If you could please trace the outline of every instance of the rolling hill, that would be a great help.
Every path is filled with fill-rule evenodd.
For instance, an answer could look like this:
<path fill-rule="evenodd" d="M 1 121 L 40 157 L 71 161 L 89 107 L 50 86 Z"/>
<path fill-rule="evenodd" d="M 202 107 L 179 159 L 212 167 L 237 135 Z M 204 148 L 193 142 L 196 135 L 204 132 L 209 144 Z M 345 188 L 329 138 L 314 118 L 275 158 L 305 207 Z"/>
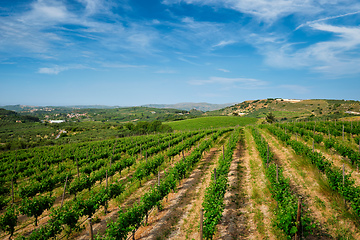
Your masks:
<path fill-rule="evenodd" d="M 299 119 L 315 119 L 338 118 L 350 116 L 360 116 L 360 102 L 351 100 L 337 100 L 315 99 L 306 100 L 286 99 L 270 99 L 250 100 L 215 111 L 207 112 L 206 115 L 224 115 L 243 116 L 261 118 L 265 117 L 270 112 L 272 112 L 278 120 Z"/>

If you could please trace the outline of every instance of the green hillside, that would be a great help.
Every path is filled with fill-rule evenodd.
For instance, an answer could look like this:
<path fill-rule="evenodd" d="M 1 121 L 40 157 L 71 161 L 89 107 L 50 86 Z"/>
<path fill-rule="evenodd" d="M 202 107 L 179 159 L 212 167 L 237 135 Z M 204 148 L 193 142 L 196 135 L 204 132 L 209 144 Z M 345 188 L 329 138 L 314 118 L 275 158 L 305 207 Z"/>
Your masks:
<path fill-rule="evenodd" d="M 205 113 L 208 115 L 221 115 L 236 116 L 240 115 L 249 117 L 264 118 L 270 111 L 274 114 L 277 120 L 312 119 L 330 119 L 347 117 L 352 116 L 360 116 L 360 102 L 351 100 L 328 100 L 316 99 L 306 100 L 284 99 L 272 99 L 255 100 L 250 100 L 219 110 Z"/>
<path fill-rule="evenodd" d="M 181 120 L 182 121 L 167 122 L 166 124 L 173 128 L 171 129 L 184 131 L 189 130 L 193 130 L 213 128 L 226 127 L 230 127 L 240 125 L 238 126 L 243 126 L 251 124 L 255 124 L 257 120 L 256 118 L 243 117 L 227 116 L 213 116 L 209 117 L 202 117 L 193 119 Z"/>

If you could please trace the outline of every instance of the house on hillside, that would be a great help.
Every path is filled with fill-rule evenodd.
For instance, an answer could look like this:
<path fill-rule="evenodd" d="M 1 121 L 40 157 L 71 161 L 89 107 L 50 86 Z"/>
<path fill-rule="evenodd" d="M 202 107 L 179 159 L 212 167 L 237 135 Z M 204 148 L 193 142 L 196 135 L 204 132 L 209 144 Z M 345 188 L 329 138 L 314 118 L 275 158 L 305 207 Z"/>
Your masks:
<path fill-rule="evenodd" d="M 50 123 L 61 123 L 65 122 L 65 120 L 49 120 Z"/>

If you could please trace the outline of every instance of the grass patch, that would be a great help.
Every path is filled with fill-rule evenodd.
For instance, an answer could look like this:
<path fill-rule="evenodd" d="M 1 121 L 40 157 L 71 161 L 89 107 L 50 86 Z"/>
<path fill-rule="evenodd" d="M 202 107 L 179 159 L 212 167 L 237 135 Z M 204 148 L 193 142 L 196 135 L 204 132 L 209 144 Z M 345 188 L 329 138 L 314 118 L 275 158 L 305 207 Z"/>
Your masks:
<path fill-rule="evenodd" d="M 265 231 L 264 216 L 260 209 L 255 209 L 254 212 L 254 221 L 255 221 L 257 225 L 257 229 L 260 234 L 264 236 L 265 235 Z"/>
<path fill-rule="evenodd" d="M 170 126 L 175 130 L 182 130 L 180 131 L 189 130 L 194 130 L 205 129 L 225 127 L 234 127 L 238 125 L 241 126 L 245 126 L 251 124 L 255 124 L 257 120 L 256 118 L 241 117 L 229 116 L 213 116 L 211 117 L 203 117 L 192 119 L 183 120 L 179 121 L 169 122 L 165 123 Z"/>

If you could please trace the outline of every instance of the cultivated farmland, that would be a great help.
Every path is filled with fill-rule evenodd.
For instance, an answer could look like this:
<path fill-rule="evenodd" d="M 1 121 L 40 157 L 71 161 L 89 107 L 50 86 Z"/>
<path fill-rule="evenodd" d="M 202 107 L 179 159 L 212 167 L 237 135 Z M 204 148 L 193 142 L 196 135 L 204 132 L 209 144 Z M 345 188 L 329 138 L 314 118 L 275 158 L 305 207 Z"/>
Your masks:
<path fill-rule="evenodd" d="M 1 168 L 0 226 L 2 230 L 1 238 L 36 239 L 90 239 L 184 239 L 276 239 L 302 238 L 307 239 L 359 239 L 360 191 L 360 176 L 358 168 L 360 161 L 360 122 L 323 121 L 311 122 L 293 122 L 255 125 L 255 121 L 239 122 L 238 118 L 204 118 L 186 120 L 186 124 L 179 122 L 169 123 L 177 132 L 127 137 L 107 140 L 5 151 L 0 154 Z M 192 131 L 179 131 L 186 127 Z"/>

